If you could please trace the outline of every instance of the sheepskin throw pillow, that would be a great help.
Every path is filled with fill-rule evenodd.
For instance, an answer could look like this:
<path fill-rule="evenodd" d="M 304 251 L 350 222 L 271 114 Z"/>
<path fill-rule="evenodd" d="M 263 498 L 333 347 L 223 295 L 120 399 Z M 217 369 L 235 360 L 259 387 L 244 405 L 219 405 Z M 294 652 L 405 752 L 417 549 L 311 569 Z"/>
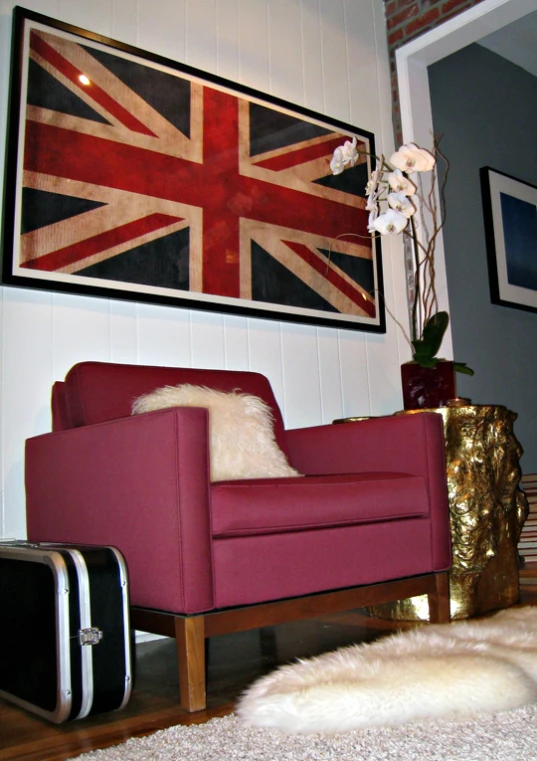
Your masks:
<path fill-rule="evenodd" d="M 301 476 L 290 465 L 275 440 L 272 414 L 269 406 L 261 399 L 255 396 L 236 392 L 228 393 L 189 384 L 166 386 L 138 398 L 133 405 L 133 414 L 145 413 L 161 409 L 180 406 L 201 407 L 209 409 L 210 437 L 211 481 Z"/>

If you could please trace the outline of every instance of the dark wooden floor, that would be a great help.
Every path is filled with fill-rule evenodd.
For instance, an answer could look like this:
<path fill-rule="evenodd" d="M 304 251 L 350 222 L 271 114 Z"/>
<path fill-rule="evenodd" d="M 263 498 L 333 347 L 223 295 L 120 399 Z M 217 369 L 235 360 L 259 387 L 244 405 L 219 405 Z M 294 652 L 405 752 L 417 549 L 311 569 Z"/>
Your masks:
<path fill-rule="evenodd" d="M 235 700 L 256 678 L 297 657 L 306 657 L 359 641 L 367 641 L 394 630 L 394 624 L 372 619 L 362 610 L 345 614 L 212 638 L 208 647 L 208 707 L 206 711 L 189 714 L 178 708 L 178 680 L 174 641 L 166 639 L 139 644 L 136 648 L 135 685 L 130 703 L 124 710 L 60 725 L 51 724 L 0 699 L 0 761 L 60 761 L 93 750 L 122 742 L 130 737 L 151 734 L 157 730 L 178 724 L 197 723 L 232 712 Z"/>
<path fill-rule="evenodd" d="M 176 658 L 173 641 L 166 639 L 139 644 L 136 649 L 136 682 L 131 701 L 124 710 L 61 725 L 55 725 L 0 700 L 0 761 L 62 761 L 89 751 L 120 743 L 131 737 L 150 734 L 160 729 L 179 724 L 201 723 L 215 716 L 221 716 L 233 711 L 234 702 L 244 689 L 258 677 L 297 657 L 307 657 L 355 642 L 367 641 L 387 634 L 403 626 L 369 617 L 363 610 L 345 614 L 212 638 L 208 650 L 208 709 L 202 712 L 187 714 L 178 707 L 178 687 Z M 537 592 L 527 591 L 521 601 L 526 604 L 537 604 Z"/>

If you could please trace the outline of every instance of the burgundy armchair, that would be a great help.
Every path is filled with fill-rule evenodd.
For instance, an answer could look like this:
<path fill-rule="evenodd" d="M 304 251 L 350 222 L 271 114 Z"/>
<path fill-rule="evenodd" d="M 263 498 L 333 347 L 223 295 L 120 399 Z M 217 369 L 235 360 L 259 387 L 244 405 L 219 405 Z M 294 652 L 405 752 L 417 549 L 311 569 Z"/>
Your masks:
<path fill-rule="evenodd" d="M 29 540 L 114 545 L 122 551 L 128 563 L 133 626 L 138 629 L 176 637 L 181 704 L 189 712 L 205 708 L 205 637 L 392 601 L 420 594 L 429 595 L 430 621 L 449 621 L 448 570 L 451 564 L 449 520 L 441 416 L 428 414 L 387 417 L 286 431 L 270 384 L 264 376 L 251 372 L 151 367 L 85 361 L 74 366 L 63 381 L 54 384 L 52 396 L 53 432 L 28 439 L 26 449 L 27 530 Z M 198 384 L 227 392 L 237 389 L 261 398 L 272 407 L 276 441 L 302 477 L 209 482 L 208 409 L 181 406 L 131 417 L 131 405 L 137 397 L 165 385 Z"/>

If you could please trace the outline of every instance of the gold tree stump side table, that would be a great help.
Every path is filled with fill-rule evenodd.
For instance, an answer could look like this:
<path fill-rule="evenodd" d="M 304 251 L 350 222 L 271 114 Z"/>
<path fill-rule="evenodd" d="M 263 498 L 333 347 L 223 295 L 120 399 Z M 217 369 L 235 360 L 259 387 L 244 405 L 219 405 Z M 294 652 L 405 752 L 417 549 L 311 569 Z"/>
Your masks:
<path fill-rule="evenodd" d="M 466 405 L 404 412 L 398 414 L 439 413 L 443 419 L 453 558 L 453 566 L 449 573 L 452 619 L 464 619 L 515 604 L 519 598 L 519 560 L 517 547 L 522 527 L 528 513 L 527 498 L 519 486 L 521 475 L 519 461 L 522 449 L 513 432 L 513 425 L 517 414 L 500 405 Z M 422 596 L 370 608 L 372 615 L 397 620 L 428 620 L 427 597 Z"/>

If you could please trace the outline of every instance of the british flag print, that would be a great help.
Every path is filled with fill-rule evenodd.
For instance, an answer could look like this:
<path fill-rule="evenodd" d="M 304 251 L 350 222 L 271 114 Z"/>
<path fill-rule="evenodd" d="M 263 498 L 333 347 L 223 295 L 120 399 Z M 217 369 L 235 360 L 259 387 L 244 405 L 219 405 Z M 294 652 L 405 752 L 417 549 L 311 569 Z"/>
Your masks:
<path fill-rule="evenodd" d="M 335 129 L 332 123 L 245 90 L 239 91 L 193 70 L 181 70 L 34 21 L 24 28 L 25 61 L 19 124 L 18 200 L 14 228 L 14 273 L 41 288 L 53 283 L 110 290 L 110 295 L 170 298 L 190 306 L 258 314 L 272 317 L 377 330 L 384 328 L 378 294 L 381 288 L 380 257 L 368 234 L 364 192 L 370 168 L 371 136 Z M 354 168 L 334 178 L 329 167 L 333 149 L 356 134 L 365 154 Z"/>

